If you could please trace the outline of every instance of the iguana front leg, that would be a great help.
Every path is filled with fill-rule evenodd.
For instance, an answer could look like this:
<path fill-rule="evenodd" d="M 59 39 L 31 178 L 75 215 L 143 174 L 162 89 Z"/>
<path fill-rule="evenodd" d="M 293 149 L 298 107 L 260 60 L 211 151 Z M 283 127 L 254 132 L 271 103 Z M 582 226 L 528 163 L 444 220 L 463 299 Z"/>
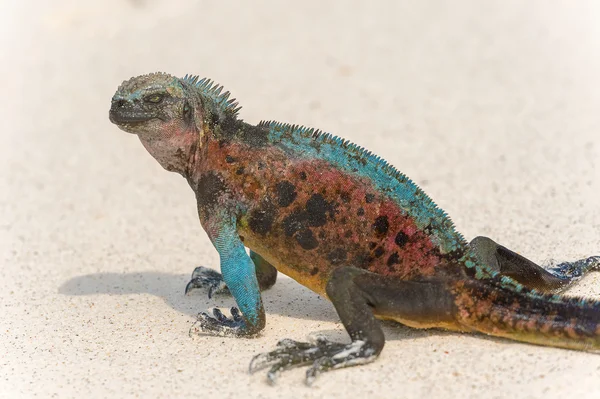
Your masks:
<path fill-rule="evenodd" d="M 208 289 L 208 296 L 210 299 L 214 293 L 228 293 L 229 291 L 221 274 L 215 270 L 201 266 L 195 268 L 192 274 L 191 279 L 186 286 L 185 291 L 186 295 L 195 290 L 200 288 L 204 288 Z M 271 288 L 275 284 L 277 277 L 277 269 L 254 251 L 250 251 L 250 256 L 255 266 L 256 275 L 259 285 L 261 291 Z"/>
<path fill-rule="evenodd" d="M 199 314 L 197 322 L 192 326 L 190 333 L 208 333 L 221 335 L 244 336 L 256 335 L 265 325 L 265 314 L 254 264 L 246 252 L 236 230 L 236 218 L 221 212 L 213 215 L 202 223 L 208 235 L 220 256 L 220 264 L 223 279 L 241 311 L 241 316 L 237 308 L 232 308 L 232 318 L 225 317 L 219 309 L 215 309 L 212 316 L 204 312 Z"/>

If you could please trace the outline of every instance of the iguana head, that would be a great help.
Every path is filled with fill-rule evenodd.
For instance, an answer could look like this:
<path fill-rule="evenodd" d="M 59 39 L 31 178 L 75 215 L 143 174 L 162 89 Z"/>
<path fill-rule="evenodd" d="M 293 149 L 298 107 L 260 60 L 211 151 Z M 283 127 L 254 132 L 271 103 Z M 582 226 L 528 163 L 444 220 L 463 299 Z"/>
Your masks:
<path fill-rule="evenodd" d="M 198 109 L 199 97 L 192 95 L 184 82 L 177 78 L 164 73 L 154 73 L 135 77 L 121 84 L 112 99 L 109 115 L 110 120 L 124 131 L 150 137 L 185 131 L 194 126 L 194 110 Z"/>
<path fill-rule="evenodd" d="M 229 99 L 229 92 L 222 93 L 222 87 L 207 79 L 199 80 L 198 76 L 187 75 L 180 79 L 166 73 L 153 73 L 132 78 L 122 83 L 113 97 L 109 114 L 110 121 L 126 132 L 137 134 L 144 147 L 150 152 L 165 169 L 188 175 L 198 159 L 198 153 L 201 149 L 204 137 L 223 121 L 235 120 L 239 108 L 234 99 Z"/>

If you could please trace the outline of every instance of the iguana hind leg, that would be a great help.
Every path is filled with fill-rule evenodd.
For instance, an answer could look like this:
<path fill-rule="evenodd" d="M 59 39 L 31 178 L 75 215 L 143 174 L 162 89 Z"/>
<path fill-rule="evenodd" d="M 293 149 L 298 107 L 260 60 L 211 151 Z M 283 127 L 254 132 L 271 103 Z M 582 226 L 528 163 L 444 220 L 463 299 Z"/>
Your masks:
<path fill-rule="evenodd" d="M 281 371 L 303 365 L 312 364 L 306 375 L 306 383 L 310 385 L 320 373 L 333 369 L 367 363 L 375 360 L 383 348 L 385 339 L 375 315 L 396 320 L 418 326 L 447 326 L 452 323 L 454 309 L 453 300 L 442 282 L 425 282 L 403 281 L 379 275 L 353 267 L 342 267 L 334 271 L 327 285 L 326 291 L 351 339 L 351 344 L 334 343 L 322 338 L 313 343 L 299 342 L 287 339 L 280 342 L 274 351 L 255 356 L 250 365 L 250 373 L 270 366 L 267 376 L 270 382 L 274 382 Z"/>
<path fill-rule="evenodd" d="M 229 292 L 221 274 L 215 270 L 201 266 L 195 268 L 192 274 L 191 279 L 186 286 L 185 291 L 186 295 L 193 290 L 201 288 L 207 288 L 209 298 L 216 293 L 227 293 Z M 275 284 L 277 277 L 277 269 L 255 252 L 250 251 L 250 257 L 255 265 L 256 274 L 261 292 L 270 288 Z"/>
<path fill-rule="evenodd" d="M 564 262 L 554 266 L 546 268 L 542 267 L 486 237 L 479 236 L 471 241 L 470 246 L 473 251 L 480 261 L 502 274 L 512 278 L 525 286 L 542 291 L 556 291 L 564 289 L 574 282 L 578 280 L 589 271 L 600 268 L 600 257 L 596 256 L 571 262 Z"/>

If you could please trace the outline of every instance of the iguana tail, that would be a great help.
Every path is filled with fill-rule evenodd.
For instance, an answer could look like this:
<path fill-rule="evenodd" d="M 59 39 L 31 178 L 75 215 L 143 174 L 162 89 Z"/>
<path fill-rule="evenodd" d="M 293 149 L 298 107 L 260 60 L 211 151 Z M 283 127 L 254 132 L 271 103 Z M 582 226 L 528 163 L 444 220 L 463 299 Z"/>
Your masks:
<path fill-rule="evenodd" d="M 456 283 L 453 291 L 457 310 L 456 317 L 461 329 L 480 332 L 495 336 L 542 345 L 589 351 L 600 350 L 600 301 L 577 297 L 543 294 L 521 287 L 513 287 L 500 277 L 489 280 L 470 279 Z"/>

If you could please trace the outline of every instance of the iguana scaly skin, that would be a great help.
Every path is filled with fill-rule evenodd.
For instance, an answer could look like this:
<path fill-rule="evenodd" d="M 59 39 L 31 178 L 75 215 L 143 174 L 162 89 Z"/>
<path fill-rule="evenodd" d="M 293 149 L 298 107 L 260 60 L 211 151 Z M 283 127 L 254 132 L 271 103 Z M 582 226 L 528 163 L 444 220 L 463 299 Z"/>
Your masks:
<path fill-rule="evenodd" d="M 351 142 L 314 129 L 274 122 L 262 122 L 255 127 L 237 118 L 238 104 L 210 80 L 156 73 L 133 78 L 121 84 L 112 100 L 109 119 L 126 132 L 137 134 L 143 145 L 165 169 L 184 175 L 196 195 L 200 222 L 220 256 L 221 274 L 207 268 L 197 267 L 185 291 L 207 286 L 210 295 L 216 291 L 230 290 L 240 310 L 233 308 L 228 318 L 215 308 L 212 315 L 201 313 L 191 332 L 251 337 L 264 329 L 266 319 L 260 291 L 274 285 L 278 270 L 332 301 L 352 341 L 348 345 L 320 339 L 310 344 L 283 339 L 274 351 L 256 356 L 251 363 L 251 371 L 271 367 L 267 377 L 273 382 L 281 371 L 302 364 L 311 364 L 306 376 L 309 384 L 323 371 L 373 361 L 384 347 L 384 336 L 376 318 L 389 319 L 417 328 L 439 327 L 459 331 L 475 331 L 526 342 L 582 350 L 600 350 L 600 302 L 581 298 L 570 298 L 554 294 L 600 264 L 598 256 L 545 269 L 483 236 L 466 243 L 449 218 L 418 186 L 388 163 Z"/>

